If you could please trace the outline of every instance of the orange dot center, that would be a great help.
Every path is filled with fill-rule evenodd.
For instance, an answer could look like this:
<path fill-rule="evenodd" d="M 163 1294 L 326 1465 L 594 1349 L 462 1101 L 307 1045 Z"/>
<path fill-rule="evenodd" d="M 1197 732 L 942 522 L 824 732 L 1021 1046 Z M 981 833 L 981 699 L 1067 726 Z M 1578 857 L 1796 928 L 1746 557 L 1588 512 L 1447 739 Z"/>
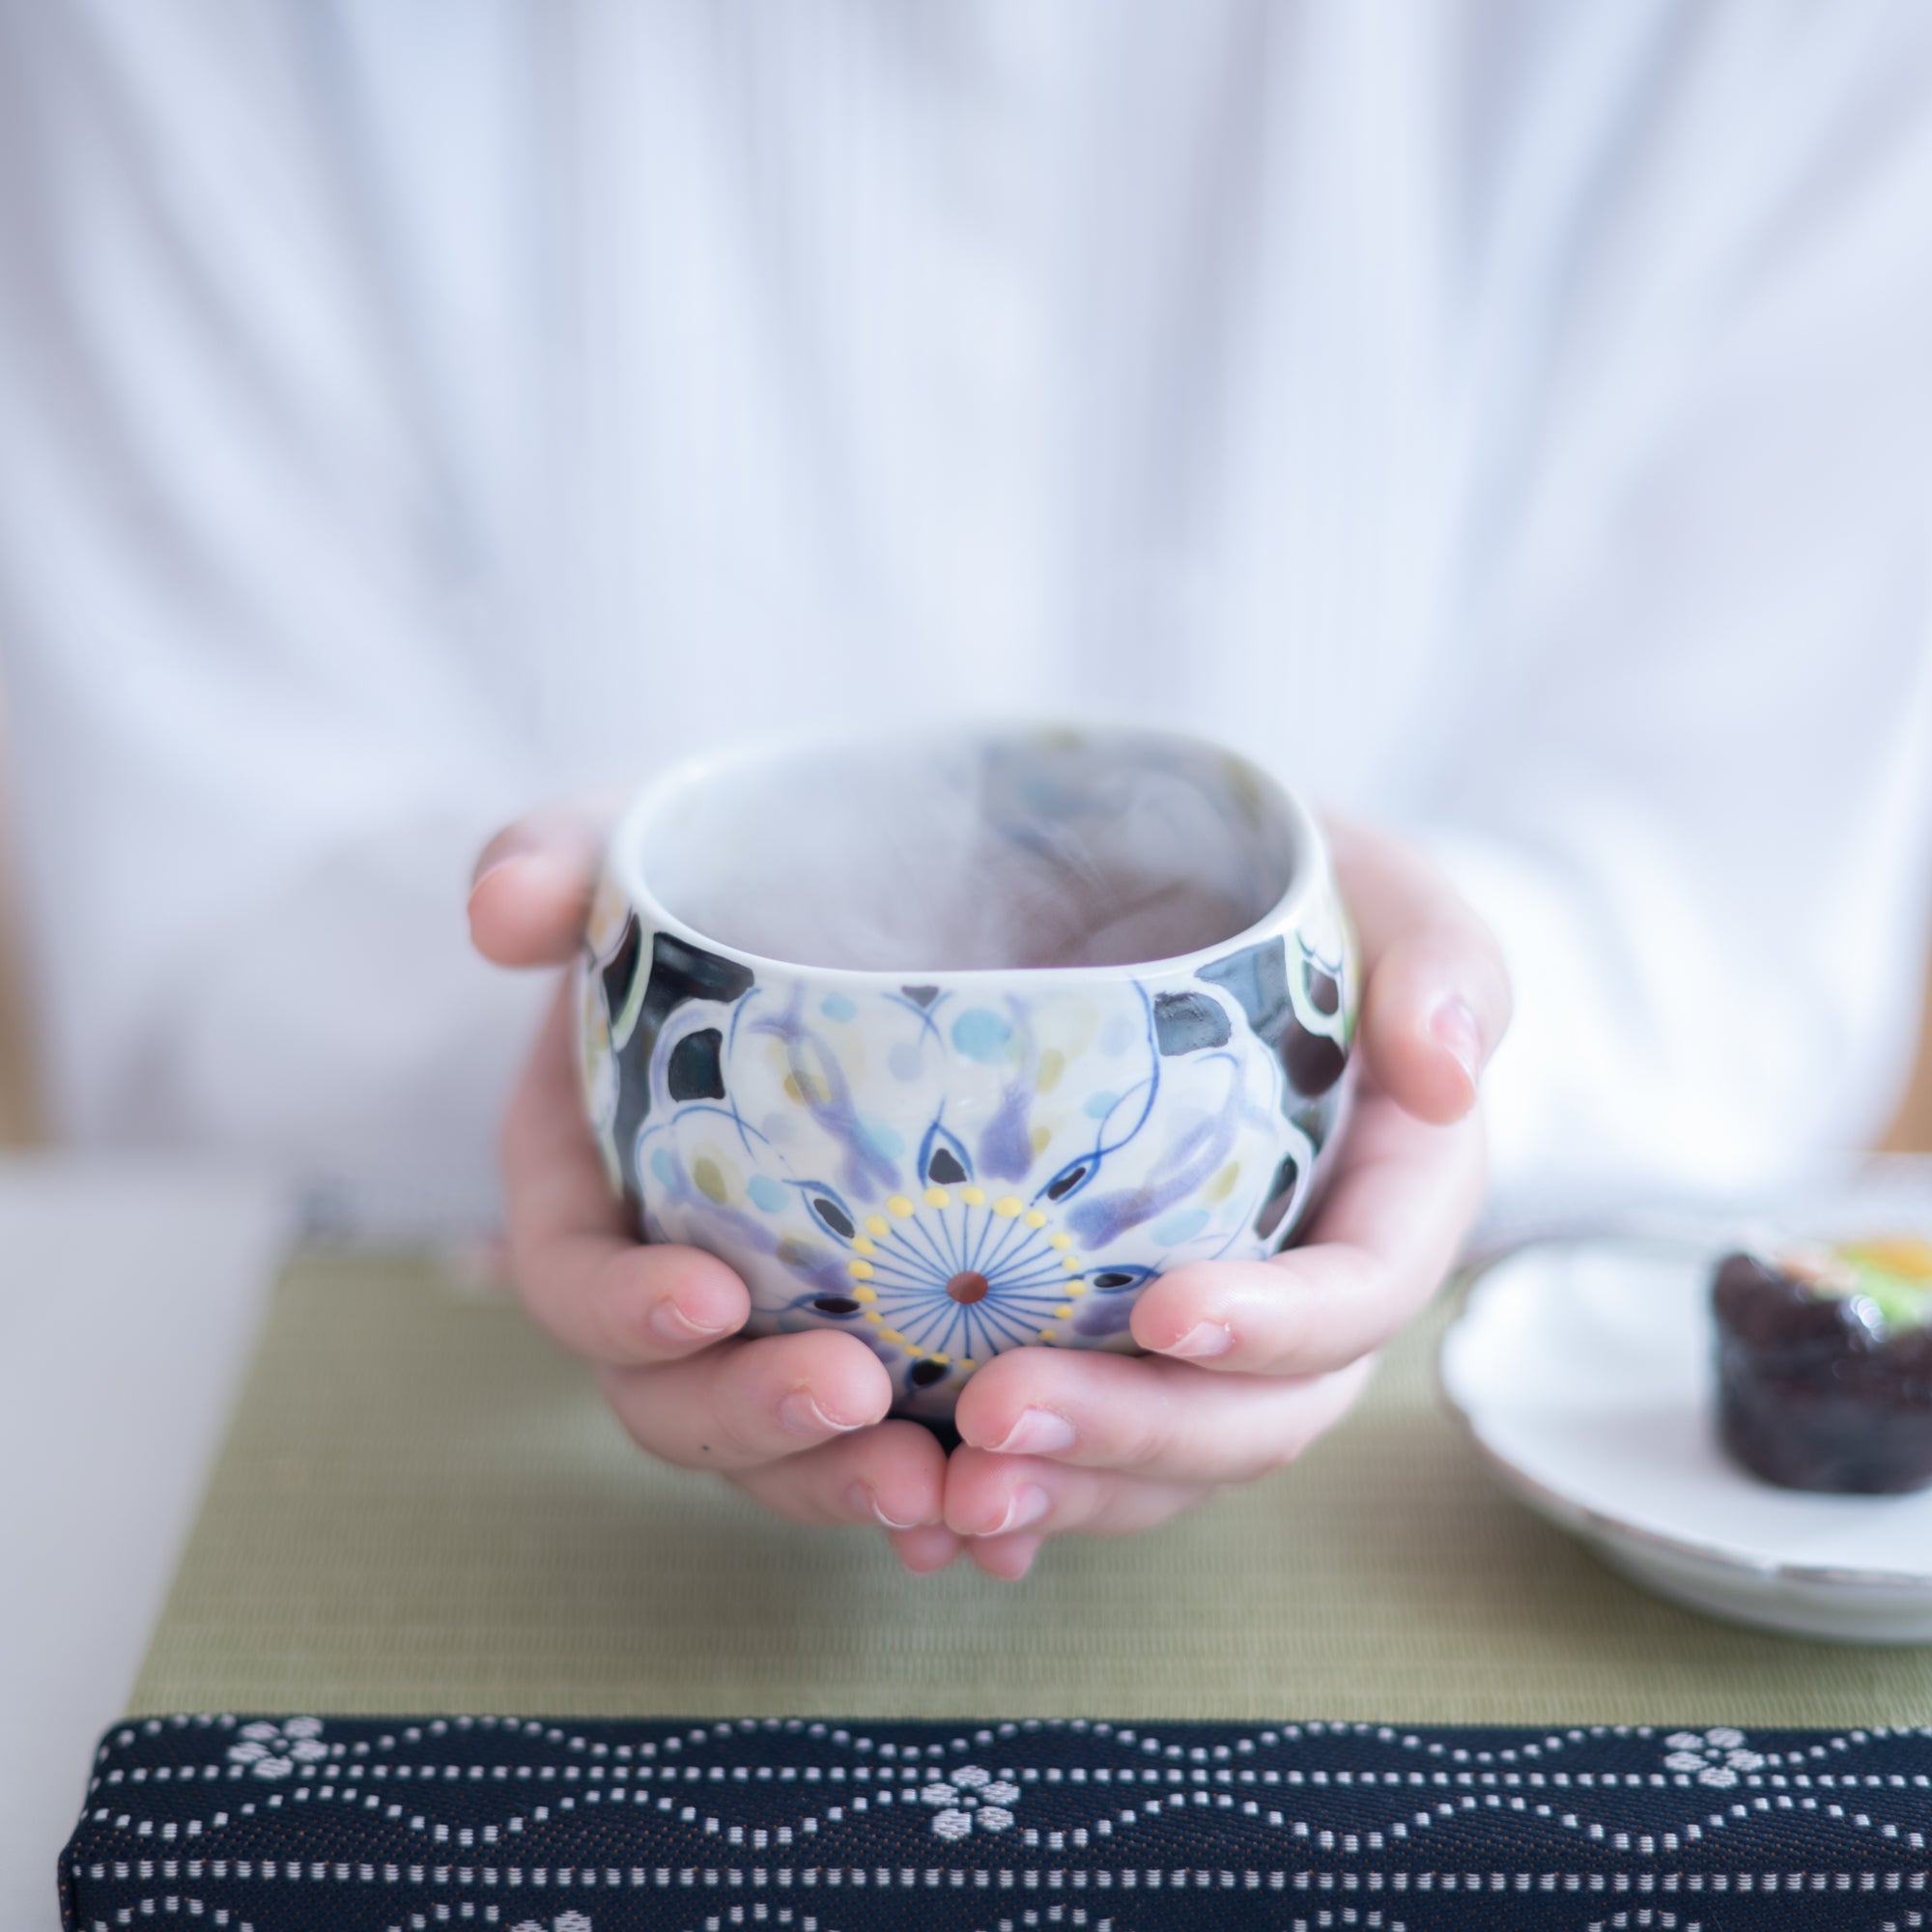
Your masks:
<path fill-rule="evenodd" d="M 947 1285 L 947 1292 L 952 1298 L 962 1304 L 976 1303 L 983 1299 L 989 1290 L 989 1284 L 984 1274 L 975 1271 L 962 1271 L 952 1278 Z"/>

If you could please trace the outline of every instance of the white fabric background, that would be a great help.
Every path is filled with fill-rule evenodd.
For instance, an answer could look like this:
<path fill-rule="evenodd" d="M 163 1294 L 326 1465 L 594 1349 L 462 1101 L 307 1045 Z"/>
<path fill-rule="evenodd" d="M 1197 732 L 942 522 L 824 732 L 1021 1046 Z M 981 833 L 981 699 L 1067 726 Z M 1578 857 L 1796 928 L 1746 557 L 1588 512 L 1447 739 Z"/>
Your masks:
<path fill-rule="evenodd" d="M 1753 1183 L 1872 1130 L 1904 1074 L 1932 868 L 1932 653 L 1927 626 L 1932 388 L 1932 10 L 1873 0 L 799 0 L 782 8 L 569 0 L 0 0 L 0 623 L 40 985 L 60 1122 L 77 1140 L 239 1149 L 337 1188 L 351 1212 L 408 1222 L 488 1213 L 494 1119 L 541 992 L 467 958 L 460 909 L 470 853 L 495 823 L 539 794 L 637 779 L 686 748 L 777 725 L 897 724 L 938 710 L 1128 715 L 1192 725 L 1246 747 L 1319 799 L 1427 838 L 1505 937 L 1522 1015 L 1493 1077 L 1498 1169 L 1506 1184 L 1575 1176 Z"/>

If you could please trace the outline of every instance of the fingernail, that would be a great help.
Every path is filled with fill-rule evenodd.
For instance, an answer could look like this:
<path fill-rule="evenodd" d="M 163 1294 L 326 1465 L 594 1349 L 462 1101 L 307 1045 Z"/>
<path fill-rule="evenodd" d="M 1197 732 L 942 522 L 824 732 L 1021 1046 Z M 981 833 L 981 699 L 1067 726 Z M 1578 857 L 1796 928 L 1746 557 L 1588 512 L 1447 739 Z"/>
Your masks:
<path fill-rule="evenodd" d="M 1168 1355 L 1196 1360 L 1217 1357 L 1231 1351 L 1235 1340 L 1229 1327 L 1214 1322 L 1201 1322 L 1161 1351 Z"/>
<path fill-rule="evenodd" d="M 667 1298 L 655 1303 L 648 1316 L 648 1325 L 659 1340 L 670 1345 L 681 1346 L 694 1342 L 716 1340 L 727 1331 L 723 1327 L 706 1327 L 692 1321 L 673 1300 Z"/>
<path fill-rule="evenodd" d="M 778 1408 L 779 1419 L 786 1429 L 801 1435 L 815 1436 L 844 1433 L 858 1425 L 838 1422 L 826 1415 L 816 1403 L 810 1390 L 801 1389 L 792 1392 L 782 1399 Z"/>
<path fill-rule="evenodd" d="M 581 868 L 567 857 L 534 844 L 503 850 L 492 856 L 486 864 L 480 864 L 470 885 L 468 900 L 473 902 L 482 885 L 496 873 L 513 865 L 524 868 L 526 888 L 546 878 L 565 892 L 577 892 L 584 882 Z"/>
<path fill-rule="evenodd" d="M 495 873 L 524 855 L 516 851 L 503 851 L 479 862 L 470 881 L 466 900 L 466 917 L 472 917 L 474 905 L 484 884 Z"/>
<path fill-rule="evenodd" d="M 1053 1411 L 1036 1407 L 1029 1407 L 1023 1410 L 1005 1439 L 995 1446 L 996 1453 L 1014 1454 L 1051 1455 L 1061 1453 L 1071 1447 L 1077 1439 L 1077 1432 L 1065 1418 Z"/>
<path fill-rule="evenodd" d="M 856 1483 L 848 1492 L 848 1503 L 856 1515 L 865 1516 L 868 1515 L 887 1530 L 906 1531 L 921 1526 L 917 1521 L 897 1521 L 886 1512 L 869 1487 L 863 1483 Z"/>
<path fill-rule="evenodd" d="M 1482 1048 L 1480 1030 L 1473 1009 L 1460 996 L 1451 996 L 1437 1006 L 1429 1019 L 1429 1032 L 1435 1043 L 1447 1051 L 1466 1074 L 1473 1086 L 1478 1079 L 1481 1067 Z"/>
<path fill-rule="evenodd" d="M 507 863 L 540 848 L 527 823 L 518 822 L 505 828 L 490 839 L 481 850 L 473 866 L 470 884 L 472 892 L 489 874 Z"/>
<path fill-rule="evenodd" d="M 995 1536 L 1021 1530 L 1040 1520 L 1047 1514 L 1052 1502 L 1046 1492 L 1034 1484 L 1022 1484 L 1013 1492 L 1005 1516 L 997 1526 L 980 1534 Z"/>

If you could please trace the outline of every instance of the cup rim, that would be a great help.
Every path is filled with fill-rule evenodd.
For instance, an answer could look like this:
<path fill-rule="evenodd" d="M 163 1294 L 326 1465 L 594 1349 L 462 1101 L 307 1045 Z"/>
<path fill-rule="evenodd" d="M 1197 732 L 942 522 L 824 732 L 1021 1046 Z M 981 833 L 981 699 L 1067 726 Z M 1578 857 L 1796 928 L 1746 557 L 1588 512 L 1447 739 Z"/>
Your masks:
<path fill-rule="evenodd" d="M 1099 965 L 1060 965 L 966 968 L 915 964 L 888 969 L 850 967 L 779 958 L 724 941 L 677 915 L 656 895 L 644 870 L 642 849 L 650 825 L 673 798 L 702 782 L 797 753 L 805 741 L 798 733 L 768 732 L 693 754 L 666 767 L 636 793 L 619 813 L 606 845 L 605 870 L 628 905 L 651 926 L 705 951 L 769 973 L 831 980 L 867 988 L 896 989 L 909 982 L 936 981 L 949 985 L 1065 985 L 1076 979 L 1112 980 L 1191 977 L 1194 968 L 1297 927 L 1332 873 L 1328 844 L 1319 820 L 1300 793 L 1243 753 L 1198 733 L 1144 724 L 1032 718 L 977 718 L 954 722 L 935 721 L 914 729 L 931 739 L 964 741 L 1055 735 L 1162 745 L 1233 764 L 1285 814 L 1294 838 L 1295 860 L 1281 894 L 1263 914 L 1239 930 L 1204 948 L 1146 960 Z M 812 733 L 810 742 L 830 752 L 874 743 L 873 734 L 849 730 Z"/>

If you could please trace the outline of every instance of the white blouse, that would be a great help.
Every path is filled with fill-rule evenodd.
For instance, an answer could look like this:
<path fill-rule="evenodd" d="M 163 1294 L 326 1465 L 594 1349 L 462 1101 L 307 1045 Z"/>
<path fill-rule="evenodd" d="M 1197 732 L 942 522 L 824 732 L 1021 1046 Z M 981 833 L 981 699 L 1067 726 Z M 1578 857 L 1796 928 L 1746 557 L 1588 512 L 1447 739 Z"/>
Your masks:
<path fill-rule="evenodd" d="M 1876 0 L 0 0 L 0 644 L 46 1052 L 60 1122 L 80 1141 L 220 1147 L 284 1165 L 358 1215 L 418 1227 L 490 1212 L 494 1124 L 543 990 L 469 959 L 460 912 L 471 852 L 495 824 L 540 795 L 634 781 L 685 750 L 749 732 L 832 722 L 890 735 L 914 717 L 970 710 L 1166 720 L 1236 743 L 1326 804 L 1429 842 L 1506 942 L 1520 1016 L 1492 1078 L 1499 1177 L 1753 1183 L 1871 1132 L 1904 1076 L 1932 881 L 1932 7 Z"/>

